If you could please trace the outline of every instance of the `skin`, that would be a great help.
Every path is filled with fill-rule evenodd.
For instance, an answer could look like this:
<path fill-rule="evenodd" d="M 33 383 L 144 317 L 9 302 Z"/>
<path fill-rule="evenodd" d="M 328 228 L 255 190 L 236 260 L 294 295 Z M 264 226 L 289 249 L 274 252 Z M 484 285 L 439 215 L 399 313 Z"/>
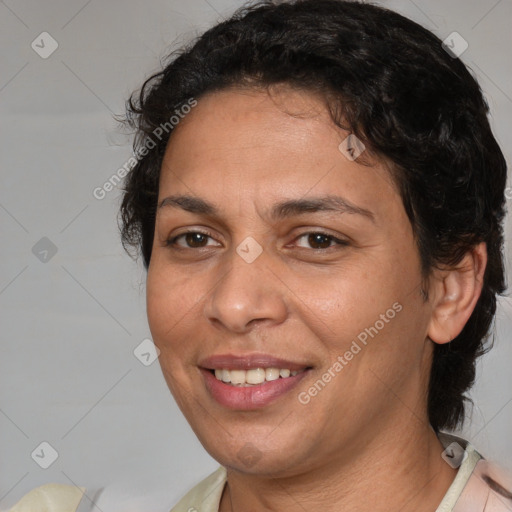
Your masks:
<path fill-rule="evenodd" d="M 349 134 L 334 126 L 319 96 L 282 87 L 274 88 L 271 95 L 259 90 L 230 89 L 205 95 L 174 131 L 165 155 L 160 178 L 159 202 L 174 193 L 197 196 L 217 206 L 220 214 L 213 216 L 188 212 L 176 206 L 158 208 L 153 249 L 147 280 L 147 312 L 153 338 L 160 351 L 160 364 L 172 394 L 205 449 L 229 471 L 220 506 L 220 511 L 280 511 L 295 507 L 304 510 L 345 511 L 435 510 L 457 472 L 441 459 L 443 448 L 427 421 L 426 393 L 434 343 L 447 343 L 461 331 L 479 297 L 486 260 L 485 244 L 474 248 L 456 269 L 436 270 L 428 282 L 429 301 L 422 299 L 420 261 L 412 230 L 399 195 L 382 161 L 369 166 L 347 159 L 337 147 Z M 248 354 L 265 353 L 313 367 L 297 388 L 262 409 L 248 411 L 230 410 L 216 402 L 207 390 L 198 367 L 200 359 L 216 354 Z M 336 193 L 360 208 L 371 210 L 374 220 L 355 213 L 309 212 L 282 219 L 269 218 L 270 207 L 281 200 L 320 197 Z M 308 390 L 347 350 L 360 333 L 372 325 L 397 302 L 403 307 L 307 405 L 296 399 L 299 392 Z M 250 235 L 264 250 L 252 263 L 247 263 L 235 250 Z M 171 246 L 165 241 L 194 229 L 209 232 L 211 237 L 180 238 Z M 251 465 L 238 453 L 249 443 L 258 460 Z M 309 240 L 307 234 L 321 231 L 346 242 L 340 245 L 331 238 Z"/>

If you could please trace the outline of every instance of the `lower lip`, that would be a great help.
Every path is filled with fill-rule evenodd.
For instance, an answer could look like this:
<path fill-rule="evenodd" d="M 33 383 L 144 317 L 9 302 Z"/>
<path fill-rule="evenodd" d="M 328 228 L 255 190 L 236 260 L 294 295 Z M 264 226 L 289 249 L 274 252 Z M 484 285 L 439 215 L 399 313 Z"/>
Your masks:
<path fill-rule="evenodd" d="M 217 379 L 211 371 L 201 368 L 201 371 L 205 380 L 206 387 L 212 396 L 218 403 L 227 408 L 241 410 L 251 410 L 263 408 L 289 392 L 305 377 L 309 370 L 306 370 L 296 375 L 285 378 L 280 378 L 273 381 L 266 381 L 262 384 L 244 387 L 242 386 L 233 386 Z"/>

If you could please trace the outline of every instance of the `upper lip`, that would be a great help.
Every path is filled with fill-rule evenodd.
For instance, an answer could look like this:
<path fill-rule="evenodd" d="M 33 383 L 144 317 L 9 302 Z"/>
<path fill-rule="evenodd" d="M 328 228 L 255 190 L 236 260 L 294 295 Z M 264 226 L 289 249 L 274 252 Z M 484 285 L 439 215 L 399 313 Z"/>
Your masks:
<path fill-rule="evenodd" d="M 292 371 L 298 371 L 311 366 L 305 363 L 291 361 L 275 357 L 268 354 L 256 353 L 251 354 L 219 354 L 210 356 L 200 361 L 199 366 L 209 370 L 220 369 L 243 369 L 247 370 L 257 368 L 269 368 L 288 369 Z"/>

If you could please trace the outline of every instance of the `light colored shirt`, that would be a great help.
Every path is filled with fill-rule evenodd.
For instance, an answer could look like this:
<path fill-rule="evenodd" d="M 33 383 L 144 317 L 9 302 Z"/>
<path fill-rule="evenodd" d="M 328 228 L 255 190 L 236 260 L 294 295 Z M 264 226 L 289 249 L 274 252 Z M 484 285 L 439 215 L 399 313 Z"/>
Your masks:
<path fill-rule="evenodd" d="M 456 476 L 435 512 L 512 512 L 512 479 L 496 466 L 485 461 L 469 442 L 451 434 L 440 433 L 439 438 L 445 449 L 442 456 L 444 460 L 454 468 L 458 468 Z M 170 512 L 218 512 L 222 494 L 227 481 L 227 473 L 224 467 L 220 466 L 217 470 L 193 488 L 174 506 Z"/>
<path fill-rule="evenodd" d="M 32 490 L 27 494 L 13 507 L 7 512 L 76 512 L 82 499 L 86 489 L 83 487 L 76 487 L 71 485 L 50 483 L 36 488 Z"/>

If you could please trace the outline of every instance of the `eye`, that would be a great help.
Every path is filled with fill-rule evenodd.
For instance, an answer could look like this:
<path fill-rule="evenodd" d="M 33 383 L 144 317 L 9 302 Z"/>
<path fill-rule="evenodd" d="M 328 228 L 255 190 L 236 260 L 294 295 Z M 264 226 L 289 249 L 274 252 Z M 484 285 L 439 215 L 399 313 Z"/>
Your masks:
<path fill-rule="evenodd" d="M 180 248 L 191 249 L 198 248 L 207 247 L 206 243 L 208 238 L 212 238 L 212 235 L 210 233 L 198 231 L 187 231 L 189 232 L 182 233 L 166 241 L 165 244 L 167 246 L 176 246 Z M 185 245 L 177 243 L 180 239 L 184 239 Z"/>
<path fill-rule="evenodd" d="M 212 234 L 208 232 L 196 231 L 187 231 L 169 239 L 165 243 L 166 247 L 171 247 L 183 249 L 197 249 L 219 245 L 218 243 L 208 244 L 208 239 L 213 239 Z M 342 240 L 330 234 L 322 232 L 308 232 L 301 235 L 294 240 L 299 241 L 304 239 L 306 245 L 298 243 L 299 247 L 322 251 L 336 245 L 341 246 L 345 246 L 349 245 L 347 241 Z"/>
<path fill-rule="evenodd" d="M 340 245 L 345 246 L 350 245 L 345 241 L 337 238 L 327 233 L 321 232 L 310 232 L 302 234 L 296 240 L 306 239 L 306 243 L 309 244 L 310 248 L 317 250 L 327 249 L 333 246 L 332 243 L 333 241 L 335 245 Z M 299 245 L 302 247 L 309 247 L 306 245 Z"/>

